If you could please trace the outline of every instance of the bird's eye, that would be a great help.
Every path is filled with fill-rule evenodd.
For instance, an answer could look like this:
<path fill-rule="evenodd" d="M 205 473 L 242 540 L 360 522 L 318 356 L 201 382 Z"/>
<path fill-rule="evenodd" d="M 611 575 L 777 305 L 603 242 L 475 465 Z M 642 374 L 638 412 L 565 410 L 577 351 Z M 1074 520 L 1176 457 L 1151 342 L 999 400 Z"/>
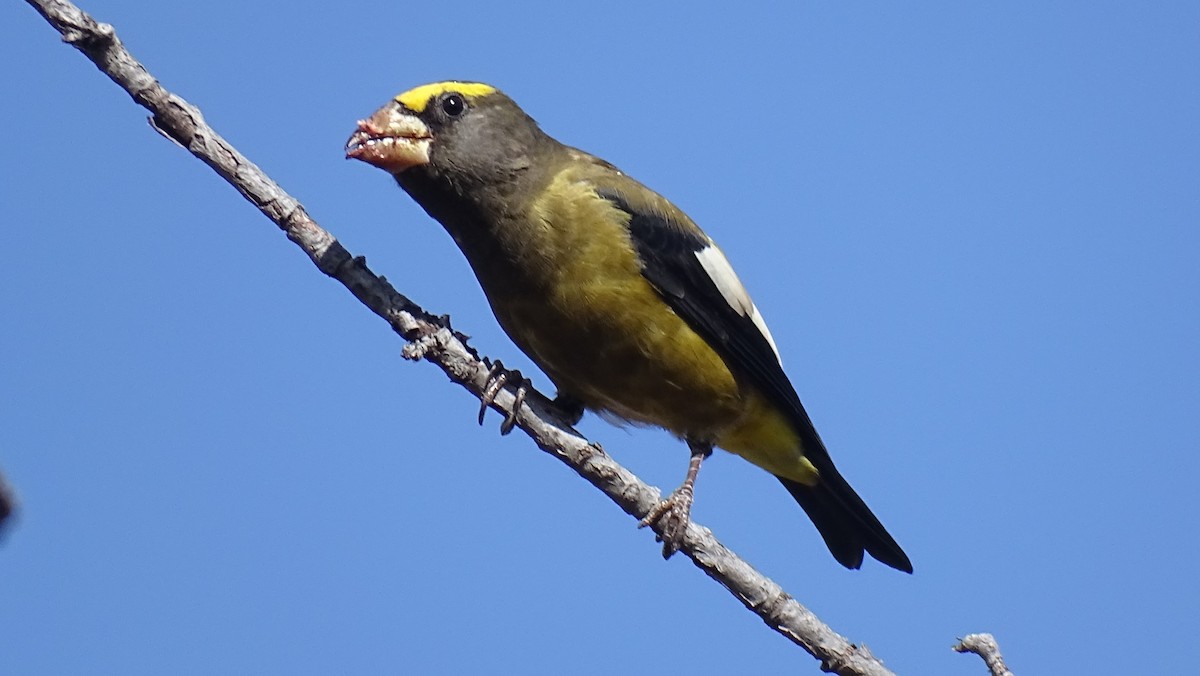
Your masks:
<path fill-rule="evenodd" d="M 450 117 L 456 117 L 462 114 L 466 107 L 465 101 L 461 95 L 453 93 L 443 99 L 441 105 L 443 112 Z"/>

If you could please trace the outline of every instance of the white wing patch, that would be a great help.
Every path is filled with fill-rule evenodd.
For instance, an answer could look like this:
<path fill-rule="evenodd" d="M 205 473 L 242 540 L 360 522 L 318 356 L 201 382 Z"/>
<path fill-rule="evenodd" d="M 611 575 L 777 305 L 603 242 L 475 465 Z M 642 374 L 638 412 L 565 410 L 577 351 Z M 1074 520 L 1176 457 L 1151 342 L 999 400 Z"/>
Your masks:
<path fill-rule="evenodd" d="M 694 253 L 702 267 L 719 290 L 726 302 L 742 316 L 748 316 L 767 341 L 782 366 L 782 361 L 775 342 L 765 322 L 725 256 L 710 239 L 708 246 Z"/>

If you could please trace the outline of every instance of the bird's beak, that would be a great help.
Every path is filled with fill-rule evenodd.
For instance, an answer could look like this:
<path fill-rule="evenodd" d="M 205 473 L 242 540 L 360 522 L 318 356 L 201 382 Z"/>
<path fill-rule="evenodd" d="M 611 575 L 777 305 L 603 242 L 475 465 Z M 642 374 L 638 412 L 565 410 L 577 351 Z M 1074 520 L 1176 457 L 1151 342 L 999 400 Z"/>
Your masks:
<path fill-rule="evenodd" d="M 427 164 L 432 137 L 428 126 L 418 118 L 398 104 L 393 102 L 381 108 L 368 118 L 358 122 L 358 128 L 345 145 L 346 158 L 361 160 L 395 175 L 411 167 Z"/>

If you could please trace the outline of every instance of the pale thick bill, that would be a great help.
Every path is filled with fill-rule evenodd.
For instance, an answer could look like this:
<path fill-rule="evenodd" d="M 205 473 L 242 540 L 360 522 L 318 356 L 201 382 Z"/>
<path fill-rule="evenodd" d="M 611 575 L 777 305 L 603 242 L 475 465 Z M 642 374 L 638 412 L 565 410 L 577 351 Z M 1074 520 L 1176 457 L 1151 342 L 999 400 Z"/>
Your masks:
<path fill-rule="evenodd" d="M 394 174 L 411 167 L 429 163 L 429 149 L 432 138 L 428 127 L 418 118 L 404 111 L 396 103 L 389 103 L 365 120 L 360 120 L 356 132 L 348 139 L 345 149 L 346 157 L 360 160 Z"/>

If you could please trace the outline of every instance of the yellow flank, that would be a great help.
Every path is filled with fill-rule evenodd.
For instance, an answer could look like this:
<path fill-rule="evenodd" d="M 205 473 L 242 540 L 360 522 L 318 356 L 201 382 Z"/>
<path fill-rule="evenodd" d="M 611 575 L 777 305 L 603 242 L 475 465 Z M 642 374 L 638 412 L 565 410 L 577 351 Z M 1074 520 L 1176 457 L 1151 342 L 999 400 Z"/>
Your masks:
<path fill-rule="evenodd" d="M 744 412 L 737 422 L 724 430 L 717 438 L 715 445 L 736 454 L 778 476 L 812 486 L 819 481 L 819 472 L 804 454 L 799 438 L 787 417 L 758 392 L 752 391 L 744 399 Z"/>
<path fill-rule="evenodd" d="M 469 97 L 485 96 L 497 92 L 495 88 L 487 84 L 453 81 L 445 81 L 422 85 L 409 90 L 395 97 L 395 100 L 413 112 L 422 113 L 432 99 L 448 91 L 454 91 Z"/>

